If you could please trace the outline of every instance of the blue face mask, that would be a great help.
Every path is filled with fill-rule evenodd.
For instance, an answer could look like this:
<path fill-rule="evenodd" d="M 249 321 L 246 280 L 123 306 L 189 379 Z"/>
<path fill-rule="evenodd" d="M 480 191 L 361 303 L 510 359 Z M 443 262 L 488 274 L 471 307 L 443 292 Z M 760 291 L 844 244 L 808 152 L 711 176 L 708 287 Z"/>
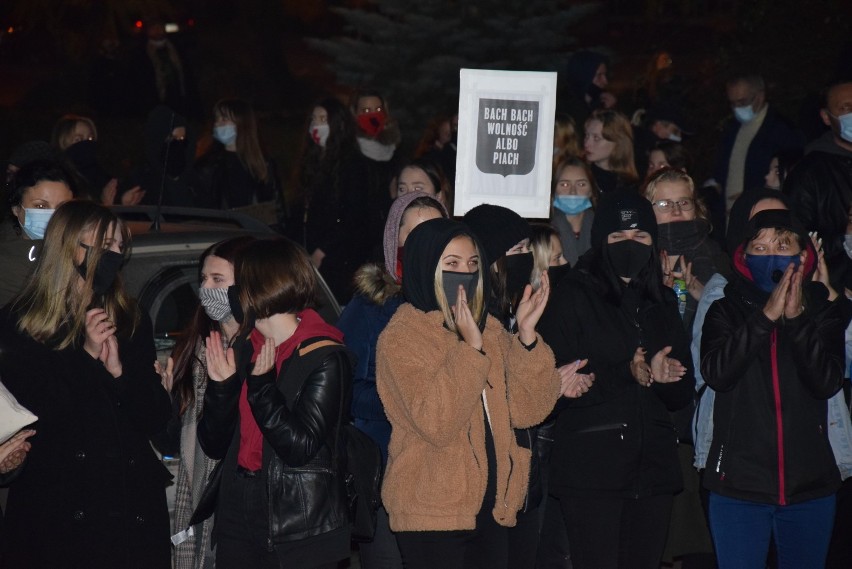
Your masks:
<path fill-rule="evenodd" d="M 734 107 L 733 110 L 735 117 L 740 123 L 744 124 L 749 122 L 754 119 L 755 115 L 754 110 L 751 105 L 747 105 L 740 107 Z"/>
<path fill-rule="evenodd" d="M 838 120 L 840 128 L 840 137 L 844 140 L 848 142 L 852 142 L 852 113 L 848 113 L 839 116 L 829 115 Z"/>
<path fill-rule="evenodd" d="M 49 221 L 55 211 L 54 209 L 36 209 L 24 208 L 24 223 L 22 229 L 29 238 L 35 240 L 43 239 Z"/>
<path fill-rule="evenodd" d="M 567 215 L 576 215 L 592 207 L 591 199 L 587 196 L 565 195 L 563 196 L 556 196 L 553 202 L 553 207 Z"/>
<path fill-rule="evenodd" d="M 237 130 L 235 125 L 231 124 L 227 124 L 214 127 L 213 136 L 217 141 L 226 146 L 235 142 L 237 135 Z"/>
<path fill-rule="evenodd" d="M 753 281 L 759 288 L 768 293 L 772 292 L 790 263 L 794 263 L 794 268 L 798 268 L 800 264 L 800 255 L 787 256 L 783 255 L 759 255 L 745 254 L 745 262 L 751 273 Z"/>

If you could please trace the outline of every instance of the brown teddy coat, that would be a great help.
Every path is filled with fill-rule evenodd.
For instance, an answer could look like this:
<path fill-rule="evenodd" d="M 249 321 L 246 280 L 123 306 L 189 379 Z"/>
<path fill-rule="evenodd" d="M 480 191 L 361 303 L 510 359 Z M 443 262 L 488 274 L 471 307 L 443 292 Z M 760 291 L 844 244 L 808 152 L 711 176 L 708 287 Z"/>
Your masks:
<path fill-rule="evenodd" d="M 527 489 L 530 466 L 530 451 L 517 445 L 511 428 L 526 428 L 540 423 L 552 410 L 559 394 L 560 383 L 551 349 L 539 338 L 530 351 L 506 332 L 497 320 L 489 316 L 483 335 L 483 353 L 474 349 L 444 327 L 441 311 L 425 313 L 407 304 L 400 307 L 379 338 L 377 350 L 377 384 L 379 395 L 392 426 L 388 462 L 382 489 L 382 497 L 393 531 L 475 530 L 475 518 L 483 502 L 488 477 L 483 408 L 487 409 L 496 453 L 496 481 L 497 493 L 493 515 L 500 525 L 513 527 Z"/>

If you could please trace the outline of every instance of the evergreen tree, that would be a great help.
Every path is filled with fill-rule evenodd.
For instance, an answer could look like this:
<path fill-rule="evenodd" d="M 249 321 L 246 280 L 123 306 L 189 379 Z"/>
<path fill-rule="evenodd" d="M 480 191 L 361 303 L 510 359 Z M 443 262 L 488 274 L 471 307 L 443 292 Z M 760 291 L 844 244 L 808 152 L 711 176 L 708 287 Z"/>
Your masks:
<path fill-rule="evenodd" d="M 459 88 L 459 69 L 464 68 L 555 71 L 563 66 L 576 40 L 570 34 L 570 29 L 599 7 L 597 3 L 578 3 L 548 0 L 526 0 L 522 2 L 506 2 L 502 0 L 421 0 L 414 2 L 403 0 L 373 0 L 370 10 L 339 8 L 334 10 L 345 20 L 348 36 L 331 39 L 312 39 L 309 44 L 331 58 L 330 66 L 340 84 L 354 87 L 371 85 L 387 96 L 393 116 L 398 119 L 409 141 L 417 138 L 431 117 L 451 111 L 457 104 Z"/>

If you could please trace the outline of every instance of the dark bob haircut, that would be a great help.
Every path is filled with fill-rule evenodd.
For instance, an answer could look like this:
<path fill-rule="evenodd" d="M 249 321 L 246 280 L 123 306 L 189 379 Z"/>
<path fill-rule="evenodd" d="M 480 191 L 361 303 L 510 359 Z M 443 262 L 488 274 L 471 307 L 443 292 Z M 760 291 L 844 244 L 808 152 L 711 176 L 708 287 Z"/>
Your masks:
<path fill-rule="evenodd" d="M 240 286 L 240 302 L 246 315 L 258 319 L 264 319 L 276 314 L 289 313 L 297 313 L 316 304 L 316 292 L 317 283 L 314 270 L 305 252 L 289 239 L 263 239 L 250 244 L 246 247 L 238 260 L 237 281 Z"/>

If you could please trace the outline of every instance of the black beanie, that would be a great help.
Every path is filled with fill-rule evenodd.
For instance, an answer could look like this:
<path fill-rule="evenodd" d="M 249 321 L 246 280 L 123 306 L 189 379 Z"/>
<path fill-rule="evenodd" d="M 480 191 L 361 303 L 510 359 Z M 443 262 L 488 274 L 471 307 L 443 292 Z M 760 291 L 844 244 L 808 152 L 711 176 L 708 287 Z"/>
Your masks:
<path fill-rule="evenodd" d="M 592 248 L 599 248 L 606 242 L 607 236 L 611 233 L 623 230 L 638 229 L 648 232 L 656 245 L 658 236 L 656 218 L 651 203 L 634 191 L 616 191 L 603 194 L 598 202 L 591 231 Z"/>
<path fill-rule="evenodd" d="M 531 236 L 531 229 L 529 223 L 514 211 L 504 207 L 487 204 L 482 204 L 470 210 L 463 218 L 464 223 L 468 225 L 482 244 L 487 262 L 484 266 L 488 267 L 505 255 L 507 251 L 521 241 Z"/>

